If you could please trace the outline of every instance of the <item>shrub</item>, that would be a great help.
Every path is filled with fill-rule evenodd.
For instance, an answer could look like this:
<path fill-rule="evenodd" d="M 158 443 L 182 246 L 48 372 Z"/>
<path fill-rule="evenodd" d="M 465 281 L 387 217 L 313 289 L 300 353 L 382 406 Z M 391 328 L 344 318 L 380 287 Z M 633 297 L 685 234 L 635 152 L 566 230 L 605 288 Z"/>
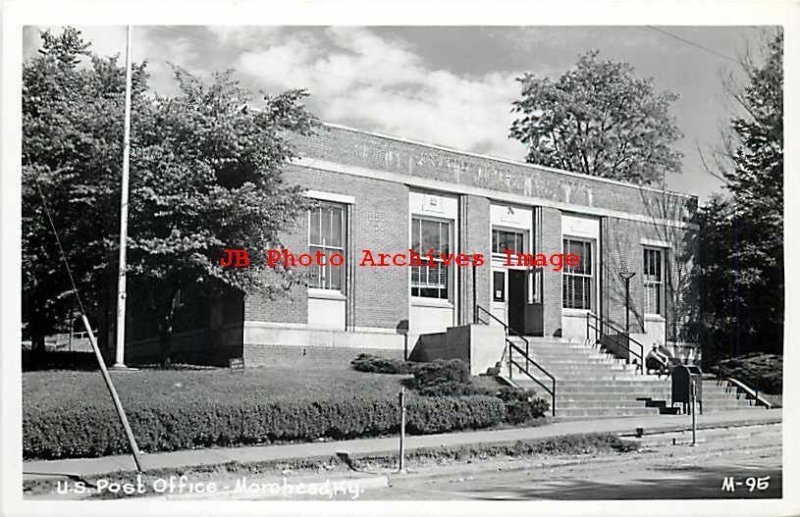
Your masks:
<path fill-rule="evenodd" d="M 414 384 L 415 388 L 420 389 L 426 387 L 450 382 L 455 383 L 470 383 L 471 379 L 469 369 L 466 363 L 459 359 L 438 359 L 432 362 L 421 364 L 414 372 Z"/>
<path fill-rule="evenodd" d="M 249 394 L 236 399 L 217 401 L 201 398 L 194 404 L 181 403 L 165 399 L 141 400 L 126 407 L 128 417 L 140 448 L 147 453 L 214 446 L 226 446 L 295 441 L 310 441 L 322 438 L 341 439 L 374 436 L 399 432 L 400 413 L 396 399 L 384 397 L 360 397 L 284 401 L 267 401 L 258 395 Z M 124 434 L 112 408 L 92 400 L 82 400 L 58 410 L 41 406 L 26 406 L 23 415 L 23 454 L 25 458 L 54 459 L 72 457 L 89 457 L 126 453 L 128 449 Z M 436 433 L 469 428 L 482 428 L 502 422 L 506 414 L 503 402 L 494 397 L 433 398 L 411 396 L 408 402 L 407 429 L 411 434 Z"/>
<path fill-rule="evenodd" d="M 494 396 L 493 390 L 476 386 L 471 380 L 467 382 L 447 381 L 437 384 L 428 385 L 416 390 L 421 395 L 431 397 L 464 396 L 482 395 L 489 396 Z"/>
<path fill-rule="evenodd" d="M 498 391 L 497 396 L 504 402 L 507 414 L 506 421 L 513 424 L 522 424 L 544 416 L 550 408 L 549 402 L 541 398 L 537 397 L 533 390 L 522 390 L 504 386 Z"/>
<path fill-rule="evenodd" d="M 438 359 L 432 362 L 418 365 L 414 371 L 414 377 L 409 384 L 414 389 L 421 395 L 432 397 L 463 396 L 482 395 L 490 396 L 494 394 L 492 390 L 474 385 L 468 366 L 461 359 Z"/>
<path fill-rule="evenodd" d="M 413 372 L 417 364 L 409 361 L 404 361 L 399 359 L 379 357 L 375 355 L 362 353 L 352 360 L 351 364 L 355 370 L 371 373 L 402 374 L 409 374 Z"/>
<path fill-rule="evenodd" d="M 407 423 L 407 430 L 412 433 L 419 434 L 439 433 L 459 429 L 488 427 L 503 422 L 507 414 L 504 405 L 498 398 L 490 396 L 473 396 L 471 397 L 421 397 L 415 398 L 409 407 L 409 419 Z"/>

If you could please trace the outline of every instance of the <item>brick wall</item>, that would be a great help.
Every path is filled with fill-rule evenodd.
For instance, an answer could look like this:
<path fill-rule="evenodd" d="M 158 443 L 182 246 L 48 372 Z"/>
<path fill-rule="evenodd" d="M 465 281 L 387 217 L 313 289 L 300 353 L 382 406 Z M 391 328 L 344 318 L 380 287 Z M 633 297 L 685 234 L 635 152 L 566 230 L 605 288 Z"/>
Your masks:
<path fill-rule="evenodd" d="M 405 252 L 408 247 L 408 189 L 405 185 L 294 166 L 286 168 L 285 178 L 288 182 L 300 185 L 310 190 L 352 196 L 356 199 L 352 209 L 350 256 L 347 263 L 356 265 L 351 268 L 353 290 L 348 294 L 349 312 L 348 322 L 350 326 L 394 329 L 408 318 L 408 269 L 400 267 L 358 267 L 363 248 L 379 252 Z M 245 314 L 245 320 L 301 324 L 307 323 L 307 287 L 299 285 L 284 296 L 271 300 L 260 294 L 248 297 Z M 282 241 L 291 251 L 307 252 L 307 218 L 302 215 L 292 231 L 282 235 Z"/>
<path fill-rule="evenodd" d="M 294 367 L 303 366 L 316 366 L 333 362 L 345 364 L 362 352 L 389 358 L 403 359 L 404 350 L 393 350 L 362 348 L 350 348 L 344 349 L 336 347 L 307 347 L 272 345 L 264 345 L 260 346 L 246 346 L 244 357 L 245 366 L 249 367 L 256 366 L 281 366 L 290 364 Z"/>
<path fill-rule="evenodd" d="M 555 336 L 561 334 L 562 320 L 561 316 L 562 302 L 562 274 L 549 267 L 542 270 L 542 288 L 544 304 L 543 310 L 544 330 L 544 336 Z M 561 212 L 555 209 L 543 207 L 539 207 L 536 211 L 536 252 L 553 253 L 562 250 L 561 225 Z"/>
<path fill-rule="evenodd" d="M 665 282 L 666 316 L 669 338 L 674 339 L 673 335 L 679 324 L 677 320 L 681 301 L 676 298 L 681 286 L 677 285 L 679 279 L 685 279 L 690 265 L 680 259 L 692 231 L 671 228 L 660 225 L 642 223 L 614 218 L 604 218 L 602 227 L 604 246 L 602 252 L 602 272 L 605 288 L 601 294 L 604 315 L 621 326 L 625 323 L 625 293 L 624 280 L 618 275 L 624 266 L 637 274 L 630 280 L 630 323 L 632 332 L 643 332 L 645 323 L 644 312 L 643 267 L 643 239 L 668 242 L 672 247 L 667 249 L 664 256 L 666 260 Z"/>
<path fill-rule="evenodd" d="M 666 193 L 574 174 L 566 174 L 542 167 L 511 163 L 499 160 L 441 149 L 334 126 L 329 128 L 312 137 L 299 137 L 295 140 L 300 156 L 405 175 L 519 194 L 582 206 L 603 208 L 641 215 L 683 220 L 690 218 L 696 209 L 697 198 Z"/>
<path fill-rule="evenodd" d="M 543 168 L 510 163 L 426 146 L 332 126 L 315 137 L 297 137 L 298 154 L 305 157 L 402 175 L 531 196 L 531 204 L 540 199 L 573 204 L 577 213 L 581 206 L 614 210 L 649 218 L 684 221 L 691 217 L 696 206 L 696 198 L 561 173 Z M 352 285 L 348 294 L 347 327 L 397 329 L 408 322 L 408 267 L 367 268 L 356 266 L 364 248 L 380 251 L 404 251 L 408 248 L 409 187 L 402 183 L 293 165 L 286 168 L 286 181 L 310 189 L 355 197 L 351 220 L 350 255 Z M 642 256 L 641 237 L 680 244 L 686 230 L 612 217 L 604 217 L 602 227 L 602 277 L 604 284 L 601 303 L 604 315 L 620 323 L 624 323 L 624 290 L 618 274 L 621 259 L 625 259 L 638 274 L 632 284 L 632 330 L 641 329 L 643 321 Z M 285 296 L 271 301 L 260 295 L 249 296 L 245 305 L 245 320 L 297 324 L 308 322 L 306 286 L 298 286 Z M 490 253 L 490 199 L 465 193 L 460 196 L 460 247 L 461 251 Z M 561 330 L 562 274 L 545 267 L 542 278 L 544 335 L 558 335 Z M 536 250 L 548 252 L 561 250 L 561 211 L 555 207 L 539 206 L 535 213 Z M 459 268 L 460 284 L 458 322 L 465 323 L 472 321 L 472 268 Z M 298 252 L 307 250 L 307 219 L 301 216 L 295 228 L 284 236 L 284 244 Z M 488 308 L 491 268 L 487 265 L 476 270 L 478 302 Z M 675 277 L 675 263 L 670 259 L 671 269 L 669 279 Z M 675 307 L 668 305 L 668 320 Z"/>
<path fill-rule="evenodd" d="M 490 203 L 488 199 L 476 196 L 466 195 L 461 197 L 461 251 L 468 253 L 484 253 L 487 263 L 480 267 L 475 268 L 476 291 L 477 303 L 487 309 L 491 308 L 489 300 L 491 267 L 489 262 L 491 258 Z M 459 320 L 461 324 L 473 323 L 473 268 L 469 267 L 457 268 L 461 276 L 460 283 L 462 287 Z"/>

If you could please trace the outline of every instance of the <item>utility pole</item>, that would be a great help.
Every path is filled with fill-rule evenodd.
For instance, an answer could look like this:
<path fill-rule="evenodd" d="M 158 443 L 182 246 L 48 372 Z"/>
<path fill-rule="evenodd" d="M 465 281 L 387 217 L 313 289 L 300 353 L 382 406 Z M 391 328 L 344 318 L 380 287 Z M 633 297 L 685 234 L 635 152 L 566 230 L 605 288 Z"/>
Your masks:
<path fill-rule="evenodd" d="M 126 257 L 128 213 L 130 141 L 131 98 L 132 80 L 131 48 L 132 34 L 132 26 L 128 24 L 127 29 L 126 54 L 126 80 L 124 122 L 123 157 L 122 175 L 119 252 L 118 296 L 117 305 L 116 344 L 114 368 L 125 368 L 124 356 L 125 338 L 126 303 L 126 269 L 127 265 Z"/>

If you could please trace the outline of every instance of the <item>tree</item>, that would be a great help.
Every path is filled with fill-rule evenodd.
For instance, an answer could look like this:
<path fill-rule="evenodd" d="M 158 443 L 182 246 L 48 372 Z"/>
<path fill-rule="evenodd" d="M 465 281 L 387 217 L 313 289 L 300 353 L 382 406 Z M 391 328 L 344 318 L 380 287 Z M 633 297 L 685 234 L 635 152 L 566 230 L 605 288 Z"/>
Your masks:
<path fill-rule="evenodd" d="M 517 79 L 522 85 L 521 98 L 513 103 L 512 112 L 519 116 L 511 125 L 510 136 L 528 146 L 527 162 L 585 174 L 643 184 L 661 183 L 666 172 L 679 172 L 682 154 L 669 146 L 682 136 L 669 112 L 669 105 L 679 97 L 671 92 L 655 93 L 652 79 L 636 79 L 631 64 L 598 60 L 598 51 L 590 51 L 580 57 L 575 68 L 568 70 L 556 82 L 528 73 Z"/>
<path fill-rule="evenodd" d="M 22 273 L 23 321 L 37 351 L 44 347 L 44 336 L 55 330 L 74 301 L 52 233 L 44 213 L 39 188 L 44 193 L 80 290 L 84 296 L 90 315 L 106 327 L 106 308 L 114 296 L 115 247 L 113 236 L 118 226 L 118 205 L 122 132 L 121 117 L 115 117 L 123 108 L 124 76 L 115 59 L 90 56 L 89 46 L 75 29 L 68 28 L 57 36 L 46 30 L 42 35 L 43 45 L 38 55 L 26 62 L 23 69 L 22 214 Z M 144 66 L 136 66 L 133 78 L 133 100 L 137 106 L 141 104 L 146 81 Z M 82 59 L 90 61 L 88 68 L 79 66 Z M 100 340 L 104 345 L 107 332 L 100 332 Z"/>
<path fill-rule="evenodd" d="M 300 189 L 283 183 L 283 165 L 294 156 L 288 136 L 313 132 L 318 122 L 301 104 L 307 93 L 299 89 L 265 97 L 263 110 L 247 109 L 252 97 L 227 73 L 216 74 L 207 83 L 182 70 L 173 70 L 181 92 L 169 98 L 149 92 L 145 64 L 134 66 L 133 91 L 128 273 L 131 286 L 141 290 L 156 321 L 167 360 L 178 291 L 190 285 L 201 286 L 209 295 L 222 289 L 282 291 L 299 279 L 291 271 L 278 268 L 266 270 L 263 250 L 280 242 L 279 236 L 305 208 L 307 202 Z M 44 192 L 72 266 L 79 289 L 95 316 L 108 328 L 116 294 L 124 93 L 124 72 L 115 58 L 92 57 L 78 30 L 66 29 L 59 37 L 44 32 L 42 53 L 25 64 L 23 75 L 23 276 L 24 320 L 36 343 L 54 328 L 71 294 L 38 194 L 37 183 Z M 224 271 L 217 260 L 225 247 L 245 248 L 251 252 L 253 267 Z M 81 59 L 91 58 L 91 67 L 80 66 Z"/>
<path fill-rule="evenodd" d="M 705 330 L 705 342 L 712 355 L 765 351 L 783 353 L 784 287 L 783 223 L 783 34 L 779 31 L 766 45 L 759 63 L 749 55 L 740 60 L 746 83 L 741 89 L 728 89 L 742 112 L 732 118 L 730 148 L 724 155 L 728 160 L 717 160 L 726 184 L 727 196 L 711 199 L 701 210 L 700 252 L 696 273 L 706 294 L 704 313 L 696 322 Z"/>
<path fill-rule="evenodd" d="M 288 269 L 266 269 L 265 250 L 279 243 L 279 233 L 290 226 L 308 205 L 300 187 L 284 185 L 281 168 L 294 154 L 285 136 L 291 133 L 310 134 L 317 122 L 304 108 L 301 101 L 307 94 L 300 89 L 265 98 L 265 109 L 257 111 L 248 110 L 250 95 L 233 78 L 230 72 L 215 74 L 209 84 L 177 68 L 175 74 L 181 93 L 173 98 L 156 97 L 150 108 L 139 115 L 132 143 L 132 166 L 135 171 L 131 184 L 129 267 L 134 281 L 144 289 L 149 309 L 156 319 L 164 358 L 168 359 L 178 293 L 190 287 L 199 287 L 209 296 L 221 295 L 225 289 L 233 288 L 242 292 L 265 291 L 270 294 L 288 289 L 298 278 Z M 252 267 L 224 269 L 217 262 L 226 247 L 246 249 L 254 261 Z"/>

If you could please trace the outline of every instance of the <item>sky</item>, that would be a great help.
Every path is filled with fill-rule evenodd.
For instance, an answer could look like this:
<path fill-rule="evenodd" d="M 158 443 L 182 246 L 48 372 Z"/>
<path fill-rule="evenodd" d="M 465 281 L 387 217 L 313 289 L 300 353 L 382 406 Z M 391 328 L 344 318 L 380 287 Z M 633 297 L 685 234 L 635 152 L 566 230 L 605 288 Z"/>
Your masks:
<path fill-rule="evenodd" d="M 742 82 L 736 59 L 764 40 L 762 27 L 659 27 L 637 26 L 615 27 L 431 27 L 176 26 L 138 26 L 133 29 L 133 61 L 147 60 L 151 87 L 161 94 L 176 93 L 170 63 L 201 75 L 233 68 L 237 78 L 259 98 L 258 92 L 274 93 L 291 88 L 306 88 L 311 94 L 306 106 L 323 121 L 517 161 L 524 161 L 525 147 L 507 136 L 514 117 L 510 103 L 519 97 L 520 87 L 516 79 L 526 72 L 555 79 L 575 64 L 578 56 L 593 48 L 600 51 L 600 58 L 630 62 L 637 77 L 652 77 L 657 91 L 669 90 L 680 95 L 670 110 L 684 136 L 674 147 L 684 154 L 682 173 L 667 175 L 667 189 L 698 195 L 701 201 L 722 190 L 722 182 L 707 171 L 704 163 L 721 144 L 721 130 L 725 129 L 735 109 L 725 91 L 722 79 L 732 74 L 735 81 Z M 124 26 L 78 26 L 98 55 L 120 54 L 123 63 L 126 31 Z M 24 54 L 27 59 L 40 46 L 39 27 L 25 27 Z"/>

